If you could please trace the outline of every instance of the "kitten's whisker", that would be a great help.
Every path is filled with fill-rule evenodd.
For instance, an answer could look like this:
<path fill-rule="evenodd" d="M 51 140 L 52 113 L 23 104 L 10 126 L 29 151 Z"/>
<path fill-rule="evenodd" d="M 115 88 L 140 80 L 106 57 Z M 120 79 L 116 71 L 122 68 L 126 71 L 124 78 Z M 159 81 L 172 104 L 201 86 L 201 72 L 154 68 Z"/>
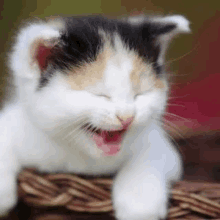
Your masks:
<path fill-rule="evenodd" d="M 174 123 L 168 120 L 163 117 L 161 119 L 164 123 L 168 123 L 177 128 L 179 127 Z"/>
<path fill-rule="evenodd" d="M 79 131 L 72 134 L 74 135 L 70 135 L 72 136 L 68 139 L 65 140 L 69 143 L 72 143 L 73 139 L 75 143 L 76 142 L 78 142 L 76 141 L 80 138 L 80 134 L 82 133 L 86 133 L 85 132 L 84 130 L 77 130 Z"/>
<path fill-rule="evenodd" d="M 177 142 L 174 137 L 171 137 L 173 136 L 168 133 L 170 132 L 168 132 L 165 130 L 164 130 L 166 135 L 173 141 L 180 151 L 181 153 L 181 147 L 180 146 Z M 164 125 L 165 127 L 167 126 L 165 125 Z M 169 128 L 168 127 L 168 129 L 169 129 Z"/>
<path fill-rule="evenodd" d="M 93 133 L 85 129 L 84 129 L 82 130 L 81 131 L 77 133 L 77 137 L 75 139 L 75 137 L 71 139 L 71 142 L 74 138 L 74 141 L 77 141 L 77 143 L 79 139 L 80 141 L 81 137 L 79 134 L 83 133 L 91 137 L 92 138 Z"/>
<path fill-rule="evenodd" d="M 70 136 L 71 140 L 73 136 L 74 137 L 77 135 L 79 135 L 77 134 L 83 130 L 79 129 L 82 127 L 78 127 L 68 133 L 65 137 L 61 138 L 64 140 L 68 140 Z"/>
<path fill-rule="evenodd" d="M 58 136 L 64 136 L 62 135 L 66 134 L 65 137 L 66 137 L 72 132 L 77 129 L 81 126 L 81 124 L 77 125 L 72 124 L 70 125 L 65 127 L 61 129 L 57 132 L 56 131 L 55 137 Z M 75 129 L 70 129 L 73 127 Z M 84 120 L 81 121 L 84 122 Z M 63 139 L 65 139 L 64 137 Z"/>
<path fill-rule="evenodd" d="M 155 120 L 163 125 L 166 125 L 170 127 L 168 128 L 170 128 L 176 132 L 176 134 L 182 138 L 184 138 L 181 134 L 180 132 L 182 131 L 178 128 L 178 126 L 168 120 L 164 119 L 166 118 L 158 117 L 153 117 Z"/>
<path fill-rule="evenodd" d="M 175 135 L 176 135 L 182 139 L 185 139 L 182 134 L 179 134 L 181 133 L 177 131 L 175 127 L 174 129 L 174 127 L 170 125 L 165 123 L 158 118 L 153 117 L 155 118 L 153 119 L 160 123 L 163 128 L 164 126 L 164 130 L 166 134 L 173 138 L 169 133 L 169 132 L 166 131 L 166 127 L 169 131 L 173 130 L 171 131 L 175 133 Z"/>
<path fill-rule="evenodd" d="M 170 79 L 175 80 L 175 78 L 179 78 L 178 79 L 182 77 L 190 76 L 192 73 L 193 72 L 189 72 L 186 74 L 180 73 L 182 74 L 178 74 L 174 72 L 168 72 L 167 75 L 168 75 Z M 168 83 L 173 84 L 178 84 L 174 82 L 172 82 L 174 83 L 170 82 Z M 180 82 L 179 84 L 181 84 Z"/>
<path fill-rule="evenodd" d="M 167 106 L 176 106 L 181 107 L 185 107 L 187 106 L 176 104 L 167 103 Z"/>
<path fill-rule="evenodd" d="M 161 125 L 165 128 L 164 130 L 166 134 L 167 135 L 174 141 L 175 141 L 176 144 L 175 138 L 169 133 L 171 132 L 175 134 L 177 138 L 178 137 L 181 139 L 185 140 L 184 136 L 182 135 L 174 129 L 172 129 L 174 128 L 166 124 Z"/>
<path fill-rule="evenodd" d="M 190 120 L 180 116 L 173 113 L 166 112 L 165 111 L 164 116 L 173 117 L 178 119 L 178 118 L 184 121 L 189 122 L 193 122 Z"/>
<path fill-rule="evenodd" d="M 178 133 L 178 136 L 184 139 L 183 135 L 180 133 L 180 129 L 173 123 L 167 120 L 163 121 L 160 121 L 165 125 L 170 127 L 168 128 L 171 128 L 177 135 Z"/>
<path fill-rule="evenodd" d="M 75 128 L 70 130 L 70 132 L 62 139 L 64 140 L 68 138 L 70 136 L 77 130 L 79 130 L 82 126 L 87 120 L 85 117 L 84 120 L 81 120 L 81 124 L 80 124 L 76 126 L 73 127 Z"/>
<path fill-rule="evenodd" d="M 86 117 L 84 116 L 79 116 L 76 121 L 74 121 L 72 120 L 65 123 L 63 123 L 54 130 L 58 130 L 55 134 L 59 133 L 61 130 L 66 129 L 67 129 L 72 126 L 75 126 L 75 122 L 78 122 L 84 119 Z"/>
<path fill-rule="evenodd" d="M 174 59 L 172 59 L 168 60 L 163 63 L 164 66 L 170 65 L 172 63 L 176 61 L 178 61 L 182 59 L 187 56 L 188 56 L 194 51 L 199 48 L 200 44 L 201 43 L 197 43 L 194 47 L 195 48 L 193 48 L 188 52 L 182 55 L 181 56 Z M 152 66 L 153 65 L 158 62 L 151 62 Z"/>
<path fill-rule="evenodd" d="M 169 96 L 168 99 L 169 100 L 173 99 L 184 98 L 190 95 L 191 94 L 187 94 L 183 96 L 174 96 L 176 97 Z"/>

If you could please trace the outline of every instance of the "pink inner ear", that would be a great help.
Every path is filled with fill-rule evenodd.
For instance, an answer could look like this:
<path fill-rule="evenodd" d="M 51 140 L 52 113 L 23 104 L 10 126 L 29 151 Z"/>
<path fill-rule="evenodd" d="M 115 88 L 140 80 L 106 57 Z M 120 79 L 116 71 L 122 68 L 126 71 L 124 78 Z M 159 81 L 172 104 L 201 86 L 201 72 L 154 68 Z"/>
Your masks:
<path fill-rule="evenodd" d="M 48 64 L 49 58 L 51 54 L 51 49 L 53 48 L 49 47 L 45 47 L 47 46 L 40 44 L 42 45 L 39 45 L 36 56 L 37 61 L 41 70 L 42 70 L 46 69 Z"/>

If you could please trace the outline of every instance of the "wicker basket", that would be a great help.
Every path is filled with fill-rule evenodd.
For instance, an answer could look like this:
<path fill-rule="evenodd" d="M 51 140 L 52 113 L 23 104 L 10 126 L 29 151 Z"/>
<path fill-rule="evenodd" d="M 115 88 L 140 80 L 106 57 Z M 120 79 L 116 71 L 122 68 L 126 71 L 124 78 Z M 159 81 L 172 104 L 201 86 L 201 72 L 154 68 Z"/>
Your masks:
<path fill-rule="evenodd" d="M 32 170 L 24 170 L 19 176 L 19 195 L 25 203 L 37 207 L 64 207 L 69 210 L 80 212 L 95 213 L 112 212 L 111 192 L 110 191 L 112 183 L 112 178 L 94 178 L 86 179 L 76 175 L 66 174 L 40 174 Z M 172 196 L 169 211 L 168 219 L 220 219 L 220 184 L 200 182 L 193 182 L 181 181 L 175 185 L 171 193 Z"/>

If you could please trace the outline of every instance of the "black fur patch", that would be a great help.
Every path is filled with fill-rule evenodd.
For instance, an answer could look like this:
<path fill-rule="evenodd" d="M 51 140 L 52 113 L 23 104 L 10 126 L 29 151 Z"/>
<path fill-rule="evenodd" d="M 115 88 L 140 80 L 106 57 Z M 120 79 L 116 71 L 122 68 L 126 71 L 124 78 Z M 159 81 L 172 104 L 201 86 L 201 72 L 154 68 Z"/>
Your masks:
<path fill-rule="evenodd" d="M 52 76 L 53 76 L 55 69 L 51 66 L 49 66 L 47 70 L 43 72 L 42 73 L 41 75 L 39 84 L 37 90 L 41 89 L 42 88 L 47 85 L 47 84 Z"/>
<path fill-rule="evenodd" d="M 79 19 L 73 18 L 66 18 L 66 30 L 61 34 L 60 44 L 54 51 L 55 58 L 53 63 L 56 67 L 61 69 L 70 68 L 73 66 L 79 66 L 86 62 L 93 62 L 96 58 L 99 53 L 100 49 L 102 48 L 103 44 L 101 37 L 99 36 L 97 27 L 91 25 L 88 18 L 83 18 Z"/>
<path fill-rule="evenodd" d="M 156 63 L 160 52 L 160 45 L 156 41 L 158 36 L 171 31 L 176 27 L 175 24 L 156 24 L 147 19 L 143 24 L 132 24 L 125 21 L 104 18 L 100 16 L 96 17 L 68 18 L 64 18 L 66 26 L 65 30 L 61 33 L 61 37 L 58 45 L 55 46 L 52 50 L 52 54 L 50 58 L 50 65 L 52 65 L 53 69 L 68 70 L 75 66 L 80 66 L 84 63 L 93 62 L 96 60 L 97 56 L 103 47 L 104 43 L 99 31 L 102 30 L 112 37 L 116 33 L 118 33 L 126 47 L 137 52 L 142 59 L 152 62 L 157 74 L 162 73 L 162 68 Z M 42 74 L 41 87 L 47 84 L 48 81 L 47 76 L 51 77 L 51 69 L 49 74 Z M 112 45 L 114 48 L 114 42 L 112 39 Z"/>

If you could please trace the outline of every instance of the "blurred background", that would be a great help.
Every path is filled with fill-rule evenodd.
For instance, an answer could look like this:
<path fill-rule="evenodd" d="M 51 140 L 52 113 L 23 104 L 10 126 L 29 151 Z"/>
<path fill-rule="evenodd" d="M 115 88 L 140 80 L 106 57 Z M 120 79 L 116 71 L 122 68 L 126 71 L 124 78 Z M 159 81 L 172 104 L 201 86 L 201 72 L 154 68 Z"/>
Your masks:
<path fill-rule="evenodd" d="M 175 83 L 172 86 L 170 102 L 165 119 L 167 129 L 172 137 L 178 142 L 185 156 L 186 172 L 186 177 L 190 179 L 220 181 L 220 100 L 219 96 L 220 92 L 219 84 L 220 78 L 220 1 L 214 0 L 147 0 L 50 0 L 2 0 L 0 3 L 1 16 L 0 17 L 0 94 L 1 106 L 3 98 L 6 94 L 5 85 L 7 73 L 7 68 L 5 64 L 8 52 L 10 49 L 12 37 L 19 25 L 27 19 L 38 17 L 42 19 L 54 15 L 73 15 L 104 14 L 111 17 L 137 14 L 140 12 L 151 14 L 181 14 L 187 17 L 191 22 L 192 33 L 179 37 L 172 42 L 167 55 L 167 69 Z"/>
<path fill-rule="evenodd" d="M 104 14 L 110 16 L 117 16 L 134 14 L 142 11 L 151 14 L 181 14 L 186 16 L 191 22 L 192 34 L 177 38 L 171 45 L 168 55 L 168 59 L 173 75 L 178 76 L 176 79 L 181 82 L 188 82 L 196 78 L 200 73 L 194 69 L 199 65 L 204 64 L 204 59 L 196 64 L 192 57 L 198 56 L 198 51 L 202 48 L 201 53 L 206 53 L 204 42 L 198 42 L 199 38 L 212 23 L 220 17 L 220 1 L 210 0 L 183 0 L 134 0 L 80 0 L 16 0 L 2 0 L 0 3 L 1 16 L 0 17 L 0 34 L 1 38 L 0 45 L 0 57 L 1 61 L 0 65 L 1 87 L 0 97 L 4 96 L 4 81 L 6 72 L 5 61 L 9 47 L 10 49 L 11 38 L 19 24 L 30 18 L 44 18 L 53 15 L 59 15 Z M 208 33 L 207 37 L 211 38 L 215 30 L 219 28 L 219 23 L 216 23 L 215 27 L 213 27 L 213 32 Z"/>
<path fill-rule="evenodd" d="M 137 14 L 141 12 L 152 14 L 181 14 L 187 17 L 191 22 L 192 33 L 179 37 L 173 41 L 167 54 L 167 70 L 174 82 L 172 86 L 167 112 L 164 119 L 165 127 L 179 147 L 183 155 L 185 167 L 185 179 L 190 180 L 220 182 L 220 85 L 220 6 L 220 0 L 108 0 L 15 0 L 0 0 L 0 7 L 1 12 L 0 21 L 0 106 L 3 106 L 3 100 L 9 90 L 5 90 L 8 70 L 5 64 L 6 63 L 8 51 L 10 50 L 12 37 L 19 25 L 27 19 L 38 17 L 42 19 L 54 15 L 73 15 L 104 14 L 111 17 Z M 14 217 L 8 219 L 19 219 L 15 213 Z M 28 219 L 28 217 L 22 217 L 22 219 Z M 44 219 L 55 219 L 54 217 Z M 20 208 L 16 210 L 24 210 Z"/>

